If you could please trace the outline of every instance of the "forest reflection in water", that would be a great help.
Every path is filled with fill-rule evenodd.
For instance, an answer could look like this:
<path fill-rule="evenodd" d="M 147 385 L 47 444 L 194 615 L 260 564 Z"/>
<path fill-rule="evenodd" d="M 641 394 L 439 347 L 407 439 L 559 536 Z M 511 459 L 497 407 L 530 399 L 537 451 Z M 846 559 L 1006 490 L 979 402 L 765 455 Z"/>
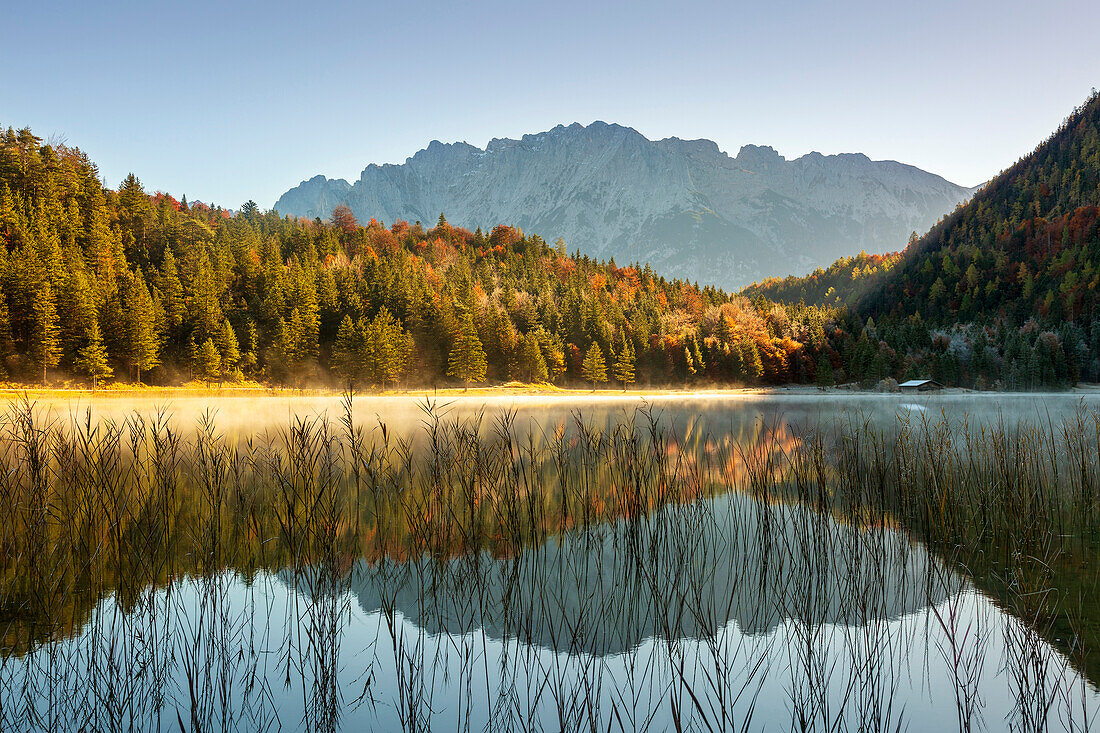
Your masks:
<path fill-rule="evenodd" d="M 543 416 L 539 430 L 522 427 L 516 412 L 422 410 L 411 430 L 366 424 L 350 403 L 324 417 L 297 417 L 280 429 L 225 434 L 211 417 L 192 431 L 174 426 L 166 412 L 79 423 L 16 405 L 3 421 L 0 502 L 13 509 L 0 524 L 0 639 L 0 728 L 9 729 L 484 729 L 894 729 L 908 725 L 1020 730 L 1087 729 L 1096 708 L 1096 550 L 1097 419 L 1084 408 L 1070 409 L 1047 429 L 1030 423 L 968 427 L 945 416 L 850 414 L 837 421 L 728 410 L 685 421 L 655 409 Z"/>

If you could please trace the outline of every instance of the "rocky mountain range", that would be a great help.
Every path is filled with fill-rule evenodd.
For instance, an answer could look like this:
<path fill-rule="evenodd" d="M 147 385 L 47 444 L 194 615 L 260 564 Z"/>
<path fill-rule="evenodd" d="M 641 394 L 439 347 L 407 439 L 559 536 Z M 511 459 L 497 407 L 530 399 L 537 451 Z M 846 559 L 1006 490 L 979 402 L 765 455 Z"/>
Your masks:
<path fill-rule="evenodd" d="M 588 126 L 574 124 L 515 139 L 493 139 L 483 150 L 467 143 L 432 143 L 402 164 L 368 165 L 355 183 L 317 175 L 282 195 L 274 206 L 282 214 L 327 219 L 338 204 L 347 204 L 362 222 L 374 217 L 388 224 L 401 219 L 433 224 L 442 212 L 452 224 L 472 228 L 506 223 L 543 236 L 549 243 L 563 237 L 569 249 L 619 263 L 649 263 L 664 275 L 735 289 L 765 277 L 803 273 L 860 250 L 879 252 L 901 249 L 912 232 L 923 232 L 975 192 L 936 175 L 895 161 L 874 161 L 859 153 L 826 156 L 815 152 L 789 161 L 770 147 L 746 145 L 732 158 L 710 140 L 648 139 L 631 128 L 596 121 Z"/>

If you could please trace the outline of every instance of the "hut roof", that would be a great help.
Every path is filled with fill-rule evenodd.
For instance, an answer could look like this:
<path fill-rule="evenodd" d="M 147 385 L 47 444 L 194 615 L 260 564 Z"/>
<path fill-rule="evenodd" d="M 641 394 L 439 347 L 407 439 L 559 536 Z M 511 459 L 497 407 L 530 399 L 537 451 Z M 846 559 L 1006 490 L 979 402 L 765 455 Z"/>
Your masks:
<path fill-rule="evenodd" d="M 930 388 L 934 389 L 943 388 L 943 385 L 931 379 L 912 379 L 900 384 L 899 387 L 905 389 L 913 389 Z"/>

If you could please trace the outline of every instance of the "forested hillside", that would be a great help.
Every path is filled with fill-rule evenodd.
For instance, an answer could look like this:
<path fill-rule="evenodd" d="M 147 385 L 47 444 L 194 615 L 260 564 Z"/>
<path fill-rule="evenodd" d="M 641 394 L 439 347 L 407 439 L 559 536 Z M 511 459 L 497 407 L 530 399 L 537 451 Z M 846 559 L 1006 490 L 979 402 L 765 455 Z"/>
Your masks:
<path fill-rule="evenodd" d="M 905 317 L 919 313 L 924 320 L 938 324 L 998 319 L 1019 322 L 1035 317 L 1057 322 L 1072 321 L 1089 323 L 1093 319 L 1100 278 L 1100 95 L 1094 94 L 1083 106 L 1074 111 L 1049 139 L 991 182 L 967 203 L 908 248 L 890 276 L 861 301 L 860 311 L 878 316 Z"/>
<path fill-rule="evenodd" d="M 751 298 L 760 297 L 783 303 L 852 304 L 858 301 L 883 278 L 887 277 L 900 257 L 900 253 L 872 254 L 862 252 L 854 256 L 841 258 L 826 268 L 818 268 L 808 275 L 766 279 L 743 289 L 743 294 Z"/>
<path fill-rule="evenodd" d="M 788 302 L 845 303 L 854 306 L 853 322 L 868 321 L 868 336 L 894 376 L 932 376 L 948 384 L 1019 389 L 1100 380 L 1100 315 L 1097 311 L 1100 256 L 1100 100 L 1095 93 L 1052 136 L 919 239 L 912 240 L 901 256 L 845 258 L 806 277 L 764 281 L 745 290 L 746 295 Z"/>
<path fill-rule="evenodd" d="M 828 354 L 822 379 L 842 378 L 855 345 L 841 308 L 784 307 L 660 277 L 645 266 L 597 262 L 503 224 L 487 234 L 451 227 L 442 216 L 432 228 L 404 222 L 360 224 L 346 207 L 336 210 L 329 221 L 297 219 L 259 211 L 250 201 L 237 213 L 161 193 L 148 194 L 132 174 L 114 191 L 102 186 L 95 165 L 76 148 L 45 145 L 28 130 L 9 130 L 0 135 L 0 360 L 8 379 L 22 381 L 109 380 L 167 384 L 187 381 L 252 379 L 281 384 L 440 385 L 518 380 L 600 384 L 777 383 L 817 379 L 821 354 Z"/>

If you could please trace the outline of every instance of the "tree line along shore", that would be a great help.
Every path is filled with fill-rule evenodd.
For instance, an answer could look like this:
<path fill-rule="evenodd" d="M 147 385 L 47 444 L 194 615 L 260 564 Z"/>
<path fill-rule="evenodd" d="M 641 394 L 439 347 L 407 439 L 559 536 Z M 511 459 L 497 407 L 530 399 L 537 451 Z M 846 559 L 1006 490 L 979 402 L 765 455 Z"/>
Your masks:
<path fill-rule="evenodd" d="M 46 144 L 28 129 L 0 131 L 0 377 L 24 385 L 127 383 L 166 386 L 195 382 L 254 383 L 275 387 L 423 388 L 526 383 L 582 388 L 681 385 L 686 387 L 862 384 L 926 376 L 949 386 L 1012 390 L 1070 386 L 1079 381 L 1100 381 L 1100 318 L 1094 318 L 1093 258 L 1100 244 L 1095 206 L 1066 207 L 1082 198 L 1082 170 L 1092 176 L 1100 106 L 1094 98 L 1036 152 L 1046 178 L 1006 172 L 1036 183 L 1035 194 L 1054 207 L 1039 226 L 1043 206 L 1015 205 L 1003 221 L 1003 248 L 1039 235 L 1065 218 L 1065 234 L 1048 250 L 1074 285 L 1059 298 L 1056 286 L 1033 275 L 1025 286 L 1045 306 L 1008 312 L 994 310 L 979 267 L 984 256 L 953 233 L 959 225 L 981 237 L 980 225 L 998 210 L 984 191 L 975 198 L 978 216 L 957 212 L 898 257 L 858 256 L 805 278 L 761 284 L 738 294 L 662 276 L 645 264 L 599 261 L 503 223 L 486 232 L 452 226 L 441 213 L 436 223 L 358 221 L 347 207 L 338 206 L 328 220 L 291 218 L 247 202 L 238 211 L 146 189 L 133 173 L 112 190 L 101 181 L 95 164 L 77 147 Z M 897 272 L 936 291 L 916 302 L 889 279 Z M 1042 151 L 1056 143 L 1068 175 L 1057 178 Z M 990 187 L 1016 194 L 1022 186 L 996 180 Z M 975 311 L 978 286 L 988 309 Z M 938 257 L 931 269 L 913 258 Z M 884 302 L 882 287 L 897 295 Z M 1065 269 L 1067 257 L 1082 267 Z M 994 251 L 990 267 L 1003 264 Z"/>

